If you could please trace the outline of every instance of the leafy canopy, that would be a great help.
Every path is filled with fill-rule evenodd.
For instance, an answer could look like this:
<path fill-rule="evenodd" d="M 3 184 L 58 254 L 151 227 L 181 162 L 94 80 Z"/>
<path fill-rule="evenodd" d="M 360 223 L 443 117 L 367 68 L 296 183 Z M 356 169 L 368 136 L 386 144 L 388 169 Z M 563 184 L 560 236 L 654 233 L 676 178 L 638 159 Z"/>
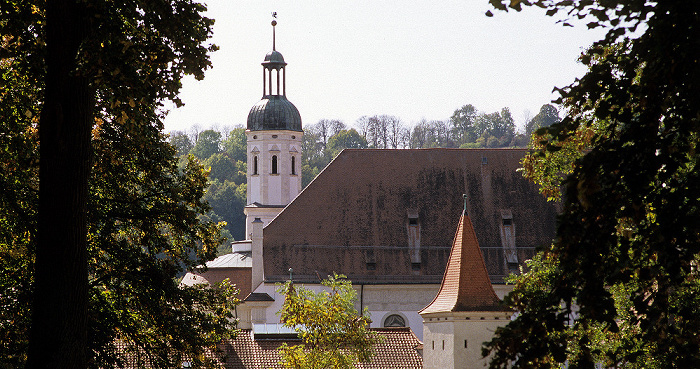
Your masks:
<path fill-rule="evenodd" d="M 598 363 L 608 367 L 688 368 L 700 366 L 700 288 L 697 270 L 700 248 L 700 151 L 700 3 L 680 0 L 648 1 L 489 1 L 498 9 L 534 5 L 546 8 L 548 14 L 565 13 L 571 18 L 587 18 L 589 28 L 606 27 L 607 35 L 582 54 L 581 61 L 588 66 L 587 74 L 570 86 L 558 90 L 567 113 L 560 123 L 539 130 L 541 151 L 532 155 L 528 175 L 545 182 L 559 171 L 569 173 L 563 181 L 563 210 L 554 242 L 517 283 L 510 301 L 521 315 L 498 333 L 487 347 L 494 354 L 491 368 L 555 368 L 567 361 L 570 368 L 592 368 Z M 546 160 L 563 152 L 568 154 L 551 162 Z"/>
<path fill-rule="evenodd" d="M 22 367 L 27 360 L 29 328 L 33 323 L 31 300 L 37 300 L 35 267 L 40 233 L 38 223 L 40 193 L 39 178 L 39 149 L 53 145 L 52 136 L 42 136 L 41 146 L 38 132 L 55 123 L 46 117 L 47 82 L 58 61 L 47 57 L 47 36 L 67 38 L 80 51 L 71 57 L 69 78 L 87 81 L 78 88 L 85 98 L 61 103 L 66 111 L 78 109 L 89 118 L 85 128 L 66 118 L 63 132 L 85 130 L 89 168 L 86 174 L 86 218 L 87 290 L 87 347 L 75 347 L 84 353 L 81 365 L 104 368 L 123 366 L 126 352 L 150 367 L 177 367 L 185 355 L 197 365 L 204 364 L 201 353 L 232 334 L 235 323 L 230 312 L 236 302 L 232 286 L 212 289 L 180 287 L 177 276 L 213 258 L 220 240 L 220 224 L 200 219 L 210 208 L 202 199 L 208 181 L 203 166 L 191 161 L 179 170 L 174 150 L 162 133 L 162 100 L 169 99 L 181 104 L 177 97 L 181 77 L 187 73 L 201 79 L 209 63 L 208 54 L 215 46 L 203 44 L 211 34 L 212 20 L 201 16 L 205 6 L 189 0 L 117 2 L 83 1 L 70 9 L 83 20 L 81 34 L 51 32 L 47 27 L 47 5 L 44 1 L 0 1 L 2 42 L 0 50 L 0 185 L 0 321 L 0 356 L 8 367 Z M 63 239 L 51 239 L 44 243 L 55 250 L 66 246 Z M 74 215 L 63 211 L 52 220 L 57 224 Z M 51 365 L 37 356 L 34 363 Z M 64 302 L 54 300 L 50 308 Z M 48 264 L 64 264 L 53 259 Z"/>
<path fill-rule="evenodd" d="M 290 281 L 279 287 L 278 292 L 287 296 L 279 315 L 285 326 L 296 329 L 303 343 L 298 345 L 290 346 L 284 344 L 280 349 L 283 365 L 288 368 L 304 369 L 339 368 L 352 368 L 357 361 L 365 362 L 370 360 L 373 352 L 373 346 L 379 338 L 374 333 L 369 331 L 370 318 L 367 308 L 360 315 L 354 305 L 357 298 L 355 290 L 345 276 L 334 274 L 321 282 L 325 289 L 317 293 L 300 286 L 294 286 Z"/>

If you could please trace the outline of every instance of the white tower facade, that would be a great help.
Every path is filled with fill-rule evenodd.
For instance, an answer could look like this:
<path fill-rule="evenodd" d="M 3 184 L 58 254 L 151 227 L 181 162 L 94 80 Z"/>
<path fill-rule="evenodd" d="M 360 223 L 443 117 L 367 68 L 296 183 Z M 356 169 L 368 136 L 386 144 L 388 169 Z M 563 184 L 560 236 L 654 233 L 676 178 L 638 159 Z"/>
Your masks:
<path fill-rule="evenodd" d="M 302 132 L 290 130 L 272 130 L 256 131 L 246 130 L 248 154 L 247 183 L 247 204 L 245 211 L 247 217 L 246 234 L 250 235 L 250 226 L 255 219 L 259 217 L 265 226 L 288 204 L 301 192 L 301 148 Z"/>
<path fill-rule="evenodd" d="M 303 134 L 301 117 L 297 109 L 286 97 L 286 63 L 281 53 L 275 50 L 275 27 L 277 22 L 273 20 L 273 50 L 266 55 L 263 63 L 263 98 L 251 108 L 247 120 L 247 204 L 245 208 L 246 220 L 246 236 L 251 241 L 252 259 L 252 289 L 253 291 L 264 281 L 263 260 L 263 228 L 279 214 L 301 191 L 301 148 Z"/>

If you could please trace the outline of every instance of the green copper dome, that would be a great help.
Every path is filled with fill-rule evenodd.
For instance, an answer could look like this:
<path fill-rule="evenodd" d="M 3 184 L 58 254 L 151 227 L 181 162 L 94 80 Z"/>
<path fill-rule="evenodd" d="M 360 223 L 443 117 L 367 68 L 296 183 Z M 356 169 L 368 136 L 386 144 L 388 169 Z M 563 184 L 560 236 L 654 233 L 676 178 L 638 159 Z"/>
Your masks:
<path fill-rule="evenodd" d="M 270 95 L 265 97 L 251 108 L 247 120 L 247 129 L 252 131 L 275 130 L 281 130 L 302 131 L 302 122 L 301 117 L 296 107 L 283 95 Z"/>

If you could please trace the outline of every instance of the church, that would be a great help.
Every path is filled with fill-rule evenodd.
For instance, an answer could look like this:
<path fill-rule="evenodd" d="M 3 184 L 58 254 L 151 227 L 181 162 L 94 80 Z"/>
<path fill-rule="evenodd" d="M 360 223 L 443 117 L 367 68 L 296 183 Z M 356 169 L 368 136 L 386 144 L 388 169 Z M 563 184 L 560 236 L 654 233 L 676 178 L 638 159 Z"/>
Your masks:
<path fill-rule="evenodd" d="M 301 186 L 302 122 L 300 112 L 286 97 L 286 63 L 281 53 L 276 51 L 273 20 L 273 47 L 263 60 L 263 97 L 251 109 L 247 119 L 247 173 L 246 240 L 232 243 L 232 252 L 206 264 L 209 270 L 200 274 L 186 274 L 182 283 L 215 283 L 227 278 L 239 287 L 242 303 L 238 308 L 239 328 L 259 334 L 283 332 L 278 313 L 285 297 L 276 291 L 280 283 L 290 280 L 312 289 L 321 289 L 320 280 L 333 273 L 346 275 L 358 293 L 357 309 L 369 309 L 373 328 L 406 327 L 423 343 L 424 358 L 434 358 L 425 367 L 449 367 L 448 363 L 435 359 L 436 350 L 455 350 L 461 345 L 473 355 L 478 355 L 481 343 L 461 338 L 465 330 L 464 321 L 488 321 L 484 329 L 493 332 L 495 326 L 506 323 L 510 313 L 501 309 L 497 303 L 511 288 L 504 284 L 504 277 L 515 272 L 533 255 L 536 247 L 549 244 L 554 236 L 557 205 L 548 202 L 538 192 L 537 187 L 519 174 L 520 161 L 528 152 L 522 149 L 345 149 L 303 191 Z M 465 360 L 456 353 L 451 362 Z M 473 306 L 465 299 L 483 302 Z M 453 325 L 446 329 L 441 319 Z"/>

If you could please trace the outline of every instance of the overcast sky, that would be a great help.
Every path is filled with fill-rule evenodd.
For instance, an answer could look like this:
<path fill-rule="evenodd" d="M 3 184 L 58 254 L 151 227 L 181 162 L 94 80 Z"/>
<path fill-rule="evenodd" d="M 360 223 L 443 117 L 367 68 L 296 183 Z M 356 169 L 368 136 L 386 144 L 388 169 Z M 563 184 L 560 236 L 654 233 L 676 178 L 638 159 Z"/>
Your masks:
<path fill-rule="evenodd" d="M 490 7 L 487 0 L 438 1 L 432 0 L 358 0 L 354 1 L 274 0 L 254 1 L 204 0 L 208 7 L 207 15 L 216 20 L 212 42 L 221 48 L 211 56 L 213 68 L 207 71 L 203 81 L 186 78 L 180 95 L 187 106 L 171 110 L 165 121 L 165 131 L 188 130 L 191 126 L 224 128 L 245 124 L 249 110 L 262 96 L 262 60 L 272 48 L 271 12 L 277 12 L 277 47 L 287 62 L 287 97 L 299 109 L 304 126 L 315 123 L 320 119 L 340 119 L 350 126 L 362 115 L 388 114 L 400 117 L 406 125 L 412 125 L 421 119 L 448 119 L 456 108 L 472 103 L 479 111 L 490 113 L 508 106 L 518 125 L 522 125 L 527 114 L 534 116 L 541 106 L 556 97 L 551 89 L 568 85 L 586 71 L 576 60 L 583 49 L 602 36 L 601 31 L 589 31 L 582 22 L 573 27 L 563 27 L 537 7 L 520 12 L 497 12 L 490 18 L 483 15 Z"/>

